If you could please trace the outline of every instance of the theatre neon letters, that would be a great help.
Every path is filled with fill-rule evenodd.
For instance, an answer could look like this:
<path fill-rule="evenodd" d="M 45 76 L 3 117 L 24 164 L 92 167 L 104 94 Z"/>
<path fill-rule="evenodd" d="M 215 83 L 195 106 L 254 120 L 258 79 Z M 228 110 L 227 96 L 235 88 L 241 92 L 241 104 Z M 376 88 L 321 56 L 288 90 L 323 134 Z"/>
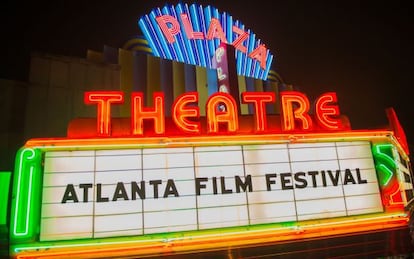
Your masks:
<path fill-rule="evenodd" d="M 323 130 L 338 130 L 342 128 L 336 94 L 332 92 L 324 93 L 317 99 L 315 108 L 316 116 L 310 117 L 310 103 L 307 97 L 302 93 L 294 91 L 287 91 L 280 94 L 281 117 L 282 130 L 286 132 L 293 131 L 308 131 L 314 129 L 314 120 Z M 206 103 L 207 123 L 207 133 L 218 133 L 220 124 L 226 125 L 227 133 L 236 133 L 239 127 L 238 122 L 239 113 L 237 104 L 233 97 L 227 93 L 217 92 L 209 97 Z M 165 133 L 164 93 L 160 92 L 153 93 L 153 107 L 144 107 L 143 93 L 135 92 L 131 96 L 131 135 L 142 135 L 144 121 L 150 120 L 154 122 L 154 130 L 157 135 Z M 172 116 L 176 127 L 182 132 L 200 134 L 199 108 L 192 104 L 198 104 L 198 92 L 189 92 L 181 95 L 174 101 L 172 109 Z M 94 91 L 85 93 L 84 99 L 86 104 L 95 104 L 97 108 L 97 132 L 99 136 L 111 136 L 111 104 L 122 104 L 125 97 L 122 91 Z M 274 92 L 242 92 L 242 103 L 251 104 L 254 108 L 254 132 L 267 132 L 267 117 L 265 105 L 276 101 Z M 217 107 L 223 104 L 227 107 L 222 111 Z"/>

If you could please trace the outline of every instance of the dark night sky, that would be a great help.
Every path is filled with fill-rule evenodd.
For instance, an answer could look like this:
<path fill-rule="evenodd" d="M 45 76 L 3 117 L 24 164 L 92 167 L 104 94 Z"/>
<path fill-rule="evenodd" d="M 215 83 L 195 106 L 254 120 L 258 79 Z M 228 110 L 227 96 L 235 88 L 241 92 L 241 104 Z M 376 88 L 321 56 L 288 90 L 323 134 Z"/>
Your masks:
<path fill-rule="evenodd" d="M 195 1 L 204 6 L 209 4 L 218 8 L 220 12 L 225 11 L 242 22 L 257 35 L 275 56 L 273 66 L 286 82 L 296 86 L 313 100 L 319 95 L 327 91 L 337 91 L 341 113 L 348 115 L 353 128 L 364 128 L 381 127 L 387 123 L 385 109 L 390 106 L 395 109 L 406 132 L 412 153 L 414 150 L 414 103 L 412 91 L 414 76 L 412 61 L 414 57 L 413 47 L 414 17 L 409 1 L 356 1 L 352 0 L 322 1 L 317 0 L 309 1 L 252 1 L 248 4 L 237 1 L 204 1 Z M 155 7 L 161 7 L 168 3 L 176 4 L 178 1 L 151 1 L 133 0 L 101 1 L 56 0 L 52 1 L 31 1 L 27 3 L 16 1 L 9 3 L 7 8 L 2 8 L 3 13 L 1 17 L 2 47 L 0 78 L 23 80 L 27 80 L 29 55 L 34 51 L 85 58 L 87 49 L 101 51 L 104 45 L 119 47 L 127 40 L 133 36 L 141 33 L 137 23 L 138 18 Z M 194 1 L 184 2 L 190 4 Z"/>

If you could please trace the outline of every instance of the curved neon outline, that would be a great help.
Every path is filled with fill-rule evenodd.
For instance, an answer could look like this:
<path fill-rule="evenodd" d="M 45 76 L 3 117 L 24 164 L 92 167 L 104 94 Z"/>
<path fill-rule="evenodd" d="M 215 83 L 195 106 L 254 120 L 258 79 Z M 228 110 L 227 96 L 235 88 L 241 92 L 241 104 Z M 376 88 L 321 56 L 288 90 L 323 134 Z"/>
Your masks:
<path fill-rule="evenodd" d="M 390 181 L 393 175 L 393 173 L 388 167 L 383 164 L 379 164 L 378 166 L 377 164 L 377 168 L 383 173 L 387 175 L 385 178 L 388 180 L 386 180 L 382 183 L 380 184 L 383 186 L 387 186 Z"/>
<path fill-rule="evenodd" d="M 393 168 L 390 169 L 388 166 L 383 163 L 379 162 L 378 163 L 377 168 L 382 169 L 384 169 L 380 171 L 389 175 L 384 179 L 386 179 L 383 184 L 383 186 L 387 185 L 391 180 L 392 177 L 394 173 L 391 169 L 393 169 L 396 167 L 394 159 L 385 153 L 383 153 L 381 149 L 386 148 L 390 148 L 392 151 L 392 145 L 390 144 L 378 144 L 380 145 L 375 145 L 375 150 L 374 148 L 375 156 L 378 158 L 383 159 L 385 163 L 389 163 Z"/>
<path fill-rule="evenodd" d="M 402 212 L 394 214 L 373 216 L 369 218 L 357 218 L 337 220 L 330 222 L 324 222 L 316 221 L 317 223 L 307 225 L 305 224 L 297 224 L 285 226 L 277 226 L 266 229 L 249 229 L 246 234 L 246 230 L 226 233 L 218 231 L 218 233 L 210 233 L 185 237 L 186 236 L 177 235 L 176 237 L 135 240 L 122 240 L 106 241 L 94 240 L 95 242 L 86 243 L 64 244 L 40 245 L 34 246 L 18 247 L 14 248 L 14 252 L 18 253 L 36 249 L 37 250 L 44 249 L 61 248 L 92 247 L 98 245 L 106 246 L 107 245 L 134 244 L 144 243 L 149 241 L 158 242 L 169 242 L 180 241 L 188 239 L 194 239 L 213 238 L 217 237 L 222 238 L 233 235 L 242 235 L 260 233 L 269 233 L 273 231 L 286 230 L 294 231 L 327 226 L 337 226 L 341 224 L 351 224 L 355 227 L 355 224 L 364 224 L 365 222 L 378 220 L 383 221 L 408 217 L 407 213 Z"/>
<path fill-rule="evenodd" d="M 16 236 L 23 236 L 28 234 L 28 230 L 30 214 L 30 206 L 32 187 L 32 179 L 34 167 L 33 165 L 30 165 L 29 182 L 29 190 L 27 201 L 26 219 L 25 226 L 25 232 L 17 232 L 17 219 L 19 216 L 19 207 L 20 197 L 21 183 L 23 164 L 23 159 L 26 152 L 29 151 L 31 152 L 31 155 L 26 158 L 29 160 L 35 158 L 36 154 L 34 149 L 30 148 L 27 148 L 22 151 L 20 155 L 19 161 L 18 178 L 17 189 L 16 200 L 16 204 L 14 218 L 14 225 L 13 234 Z"/>

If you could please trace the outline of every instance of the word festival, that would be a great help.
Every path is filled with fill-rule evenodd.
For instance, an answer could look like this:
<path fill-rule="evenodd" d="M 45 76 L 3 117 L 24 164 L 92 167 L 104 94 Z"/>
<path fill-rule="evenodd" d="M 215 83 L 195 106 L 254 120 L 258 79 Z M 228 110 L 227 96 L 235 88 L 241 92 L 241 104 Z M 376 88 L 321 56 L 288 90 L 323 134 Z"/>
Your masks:
<path fill-rule="evenodd" d="M 316 128 L 324 130 L 342 130 L 343 126 L 340 116 L 336 93 L 330 92 L 322 94 L 314 103 L 314 115 L 310 114 L 311 107 L 309 99 L 303 93 L 295 91 L 282 91 L 280 95 L 280 115 L 281 131 L 293 132 L 298 130 L 305 131 L 310 131 Z M 229 93 L 218 92 L 211 95 L 206 102 L 206 133 L 211 134 L 223 132 L 223 128 L 226 133 L 237 133 L 239 129 L 239 117 L 241 117 L 237 102 Z M 153 107 L 144 107 L 144 92 L 131 92 L 131 112 L 130 135 L 135 136 L 142 136 L 144 132 L 144 121 L 153 121 L 154 133 L 160 135 L 165 134 L 166 127 L 165 100 L 164 93 L 160 92 L 153 93 Z M 199 97 L 197 92 L 187 92 L 177 97 L 172 105 L 171 115 L 173 123 L 178 130 L 183 133 L 202 134 L 202 125 L 200 119 L 200 113 L 198 105 Z M 84 93 L 84 104 L 97 105 L 97 136 L 111 137 L 111 105 L 116 104 L 122 104 L 125 98 L 123 91 L 93 91 Z M 269 132 L 266 105 L 276 103 L 275 92 L 242 92 L 241 97 L 241 103 L 252 105 L 254 122 L 253 129 L 255 133 Z M 224 104 L 227 109 L 218 109 Z"/>
<path fill-rule="evenodd" d="M 120 182 L 115 185 L 108 185 L 96 184 L 96 192 L 88 191 L 93 189 L 93 183 L 81 183 L 77 189 L 73 184 L 67 184 L 61 203 L 77 202 L 90 202 L 89 193 L 96 193 L 95 202 L 107 202 L 111 201 L 144 199 L 151 197 L 155 199 L 161 198 L 176 197 L 180 196 L 179 191 L 173 179 L 168 179 L 167 181 L 157 180 L 142 181 L 138 182 L 134 181 L 126 183 Z M 354 170 L 345 169 L 341 176 L 341 170 L 334 171 L 330 170 L 299 172 L 292 174 L 288 172 L 279 174 L 273 173 L 264 175 L 264 179 L 266 184 L 266 191 L 281 190 L 287 190 L 333 186 L 338 186 L 341 181 L 342 185 L 357 184 L 367 184 L 367 179 L 362 179 L 359 167 Z M 195 191 L 196 196 L 208 194 L 227 194 L 254 191 L 252 179 L 251 175 L 242 176 L 235 175 L 233 179 L 222 176 L 209 178 L 205 177 L 198 177 L 194 179 Z M 109 197 L 103 195 L 103 188 L 108 188 L 113 189 L 113 195 Z"/>

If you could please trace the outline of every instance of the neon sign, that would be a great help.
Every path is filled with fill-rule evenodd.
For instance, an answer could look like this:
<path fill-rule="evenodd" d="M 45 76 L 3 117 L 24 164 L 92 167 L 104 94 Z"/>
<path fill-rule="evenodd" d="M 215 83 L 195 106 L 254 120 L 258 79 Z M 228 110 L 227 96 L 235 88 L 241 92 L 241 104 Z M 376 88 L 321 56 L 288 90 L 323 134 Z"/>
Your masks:
<path fill-rule="evenodd" d="M 309 131 L 315 128 L 314 121 L 324 130 L 336 130 L 343 129 L 337 104 L 336 93 L 330 92 L 322 94 L 316 101 L 316 115 L 312 118 L 309 113 L 310 107 L 309 100 L 304 94 L 294 91 L 287 91 L 280 94 L 282 121 L 282 131 L 289 132 L 300 130 Z M 237 133 L 239 129 L 239 115 L 238 106 L 235 100 L 229 93 L 217 92 L 209 97 L 206 103 L 207 123 L 207 134 L 221 133 L 220 126 L 224 124 L 227 133 Z M 154 107 L 144 107 L 143 92 L 133 92 L 131 96 L 131 135 L 138 136 L 144 134 L 144 121 L 153 121 L 155 134 L 159 135 L 165 133 L 166 128 L 164 106 L 164 95 L 161 91 L 154 93 L 153 98 Z M 189 92 L 181 95 L 174 101 L 172 109 L 172 118 L 175 125 L 181 132 L 186 133 L 201 134 L 201 128 L 199 107 L 194 105 L 198 103 L 198 92 Z M 111 105 L 123 103 L 124 93 L 120 91 L 95 91 L 85 92 L 84 99 L 86 104 L 97 104 L 97 135 L 111 137 Z M 266 104 L 275 102 L 275 94 L 271 92 L 243 92 L 241 102 L 247 104 L 252 104 L 254 108 L 254 132 L 267 132 L 267 116 L 265 106 Z M 223 104 L 227 109 L 219 109 Z"/>
<path fill-rule="evenodd" d="M 189 5 L 180 3 L 174 6 L 172 5 L 167 5 L 162 8 L 157 8 L 153 10 L 148 14 L 140 18 L 138 23 L 152 50 L 155 56 L 163 58 L 205 67 L 212 68 L 212 57 L 222 43 L 234 45 L 236 51 L 237 74 L 264 80 L 266 79 L 274 57 L 260 39 L 256 39 L 256 35 L 248 29 L 238 20 L 234 21 L 231 15 L 224 12 L 220 13 L 216 8 L 210 6 L 204 7 L 195 4 Z"/>
<path fill-rule="evenodd" d="M 108 150 L 45 151 L 43 192 L 40 241 L 82 238 L 111 237 L 123 235 L 138 235 L 189 230 L 205 230 L 215 228 L 318 219 L 381 212 L 383 208 L 369 142 L 365 141 L 338 142 L 295 144 L 274 144 L 183 147 L 165 148 L 140 148 Z"/>

